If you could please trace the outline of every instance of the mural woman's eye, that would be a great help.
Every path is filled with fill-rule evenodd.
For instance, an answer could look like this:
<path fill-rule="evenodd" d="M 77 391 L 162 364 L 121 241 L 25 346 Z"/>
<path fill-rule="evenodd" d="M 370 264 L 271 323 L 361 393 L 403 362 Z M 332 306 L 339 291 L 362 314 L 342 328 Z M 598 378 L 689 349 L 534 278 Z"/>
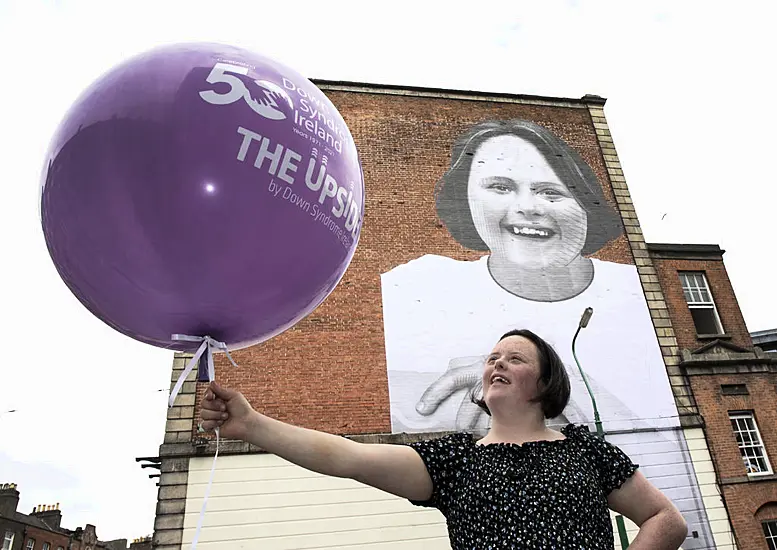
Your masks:
<path fill-rule="evenodd" d="M 500 194 L 506 194 L 512 192 L 514 188 L 514 184 L 509 180 L 505 178 L 489 178 L 484 182 L 486 189 L 493 191 Z"/>
<path fill-rule="evenodd" d="M 536 194 L 548 200 L 553 201 L 561 200 L 567 198 L 566 194 L 559 190 L 554 188 L 546 188 L 542 189 L 537 189 Z"/>

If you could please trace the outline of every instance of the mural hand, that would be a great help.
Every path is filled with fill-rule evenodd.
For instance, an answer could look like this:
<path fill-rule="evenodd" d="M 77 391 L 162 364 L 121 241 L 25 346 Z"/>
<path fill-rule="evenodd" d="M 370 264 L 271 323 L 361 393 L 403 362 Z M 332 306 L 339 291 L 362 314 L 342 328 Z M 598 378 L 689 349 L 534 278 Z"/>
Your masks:
<path fill-rule="evenodd" d="M 433 414 L 439 406 L 457 392 L 463 389 L 473 391 L 481 381 L 484 362 L 484 356 L 470 357 L 455 358 L 450 361 L 448 369 L 442 376 L 428 387 L 416 405 L 416 411 L 423 416 L 427 416 Z"/>

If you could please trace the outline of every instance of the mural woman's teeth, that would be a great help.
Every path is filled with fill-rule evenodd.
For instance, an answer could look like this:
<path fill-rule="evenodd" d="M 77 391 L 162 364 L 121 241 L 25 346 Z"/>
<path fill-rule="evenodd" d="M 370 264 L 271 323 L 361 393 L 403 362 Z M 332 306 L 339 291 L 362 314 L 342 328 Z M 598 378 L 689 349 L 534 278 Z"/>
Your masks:
<path fill-rule="evenodd" d="M 512 226 L 513 233 L 517 235 L 533 237 L 546 238 L 551 237 L 551 231 L 546 229 L 526 227 L 524 226 Z"/>

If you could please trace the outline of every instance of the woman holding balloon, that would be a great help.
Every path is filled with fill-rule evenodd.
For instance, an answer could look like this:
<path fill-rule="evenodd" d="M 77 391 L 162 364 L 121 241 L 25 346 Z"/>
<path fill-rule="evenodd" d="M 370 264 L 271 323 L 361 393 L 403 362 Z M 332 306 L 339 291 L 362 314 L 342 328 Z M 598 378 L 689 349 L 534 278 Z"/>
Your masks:
<path fill-rule="evenodd" d="M 368 445 L 278 422 L 255 411 L 241 394 L 214 383 L 212 352 L 244 347 L 264 341 L 296 323 L 321 303 L 336 285 L 352 258 L 360 228 L 349 228 L 332 202 L 347 185 L 348 199 L 362 218 L 363 184 L 357 153 L 350 135 L 341 148 L 330 150 L 312 136 L 294 131 L 296 99 L 283 89 L 289 81 L 342 122 L 330 101 L 306 79 L 275 62 L 236 48 L 203 44 L 170 46 L 135 57 L 100 78 L 78 99 L 55 134 L 47 159 L 41 196 L 41 220 L 48 250 L 62 279 L 85 307 L 113 328 L 144 343 L 206 356 L 210 383 L 201 412 L 200 429 L 217 429 L 220 436 L 248 441 L 301 466 L 327 475 L 349 477 L 422 505 L 437 507 L 446 516 L 453 548 L 614 548 L 608 509 L 617 510 L 641 527 L 631 548 L 676 549 L 685 537 L 686 525 L 674 507 L 620 450 L 571 424 L 556 433 L 544 421 L 559 414 L 569 400 L 570 386 L 563 364 L 551 346 L 529 331 L 508 332 L 495 346 L 482 371 L 484 400 L 493 420 L 489 434 L 479 442 L 465 433 L 410 445 Z M 343 240 L 309 214 L 310 204 L 324 206 L 354 239 Z M 317 166 L 318 178 L 304 178 L 309 166 Z M 303 199 L 293 204 L 285 199 L 288 190 Z"/>
<path fill-rule="evenodd" d="M 488 357 L 482 376 L 484 401 L 492 417 L 490 432 L 479 441 L 465 432 L 407 445 L 362 444 L 341 437 L 289 425 L 256 412 L 241 393 L 212 383 L 206 392 L 198 428 L 205 430 L 219 429 L 221 437 L 244 440 L 307 469 L 330 476 L 350 478 L 406 499 L 417 505 L 435 507 L 445 514 L 452 548 L 613 549 L 613 537 L 609 509 L 626 516 L 641 528 L 630 549 L 677 549 L 686 537 L 687 527 L 678 510 L 644 476 L 621 450 L 592 434 L 586 428 L 569 424 L 559 432 L 547 428 L 546 419 L 557 416 L 569 400 L 570 386 L 563 363 L 552 347 L 529 330 L 516 330 L 501 336 Z"/>

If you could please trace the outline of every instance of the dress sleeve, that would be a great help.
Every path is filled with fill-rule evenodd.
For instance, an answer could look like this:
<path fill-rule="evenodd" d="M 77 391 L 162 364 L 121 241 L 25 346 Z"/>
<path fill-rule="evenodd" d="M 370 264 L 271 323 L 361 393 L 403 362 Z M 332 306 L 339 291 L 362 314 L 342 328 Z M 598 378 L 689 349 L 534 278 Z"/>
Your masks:
<path fill-rule="evenodd" d="M 580 438 L 589 452 L 598 483 L 605 495 L 609 495 L 612 491 L 621 487 L 638 469 L 639 465 L 634 463 L 621 449 L 602 438 L 590 432 L 587 426 L 570 424 L 563 431 L 568 436 Z"/>
<path fill-rule="evenodd" d="M 639 465 L 634 463 L 621 449 L 601 438 L 591 434 L 590 438 L 594 452 L 594 457 L 596 469 L 596 474 L 600 485 L 605 495 L 609 495 L 612 491 L 621 487 L 638 469 Z"/>
<path fill-rule="evenodd" d="M 450 506 L 453 492 L 456 484 L 462 473 L 462 467 L 466 461 L 468 453 L 465 434 L 453 434 L 437 439 L 421 441 L 410 445 L 422 458 L 433 484 L 433 489 L 431 497 L 424 501 L 409 500 L 413 505 L 437 508 L 446 516 Z"/>

